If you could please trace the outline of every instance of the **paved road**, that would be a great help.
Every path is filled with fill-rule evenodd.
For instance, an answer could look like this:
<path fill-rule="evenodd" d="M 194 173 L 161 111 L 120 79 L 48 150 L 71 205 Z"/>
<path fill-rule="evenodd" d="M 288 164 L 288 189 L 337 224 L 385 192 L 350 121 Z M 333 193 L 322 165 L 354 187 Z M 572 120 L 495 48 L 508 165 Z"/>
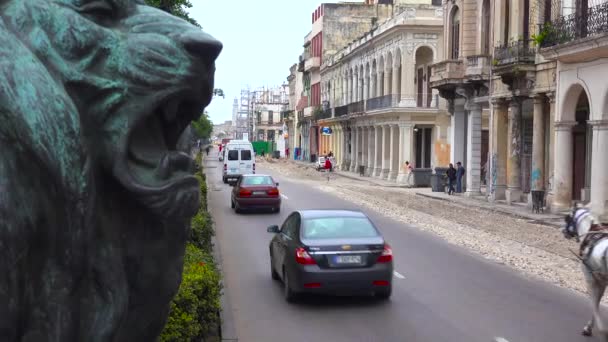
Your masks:
<path fill-rule="evenodd" d="M 370 298 L 335 298 L 311 297 L 298 304 L 288 304 L 283 300 L 280 282 L 271 280 L 269 268 L 268 243 L 272 236 L 265 231 L 268 225 L 281 223 L 292 210 L 312 208 L 336 208 L 361 209 L 347 201 L 316 190 L 306 182 L 284 178 L 258 166 L 258 173 L 270 173 L 279 181 L 284 200 L 281 214 L 251 214 L 237 215 L 230 208 L 230 187 L 221 182 L 221 166 L 215 159 L 207 162 L 210 209 L 216 224 L 217 235 L 216 240 L 225 282 L 224 314 L 225 318 L 224 339 L 244 342 L 371 341 L 444 342 L 489 342 L 498 336 L 506 338 L 509 342 L 531 342 L 542 341 L 559 342 L 594 341 L 581 336 L 579 332 L 590 314 L 586 299 L 570 292 L 542 282 L 527 280 L 508 268 L 485 260 L 462 249 L 448 244 L 431 235 L 412 228 L 373 212 L 366 211 L 393 247 L 396 271 L 403 277 L 395 277 L 392 297 L 389 302 L 380 302 Z"/>

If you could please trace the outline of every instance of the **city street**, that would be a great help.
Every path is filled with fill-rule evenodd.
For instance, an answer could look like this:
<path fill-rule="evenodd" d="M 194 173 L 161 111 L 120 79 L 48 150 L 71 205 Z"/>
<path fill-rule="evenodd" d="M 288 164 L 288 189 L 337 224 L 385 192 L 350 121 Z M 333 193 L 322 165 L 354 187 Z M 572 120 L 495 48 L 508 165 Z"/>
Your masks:
<path fill-rule="evenodd" d="M 223 339 L 246 342 L 269 341 L 380 341 L 437 342 L 441 341 L 488 342 L 500 336 L 511 342 L 551 341 L 556 342 L 591 341 L 579 334 L 590 313 L 586 298 L 564 289 L 535 280 L 529 280 L 507 267 L 488 261 L 461 248 L 451 245 L 432 235 L 370 211 L 364 210 L 374 221 L 393 248 L 395 263 L 393 294 L 390 301 L 383 302 L 370 298 L 305 297 L 297 304 L 289 304 L 282 298 L 281 283 L 270 279 L 268 244 L 272 236 L 266 232 L 267 225 L 280 224 L 292 210 L 315 208 L 334 208 L 361 209 L 349 201 L 315 189 L 307 180 L 290 179 L 258 166 L 257 173 L 269 173 L 279 182 L 283 200 L 281 214 L 235 214 L 230 207 L 230 186 L 223 184 L 221 178 L 221 165 L 213 152 L 206 162 L 209 208 L 215 222 L 217 251 L 224 279 L 224 320 Z"/>

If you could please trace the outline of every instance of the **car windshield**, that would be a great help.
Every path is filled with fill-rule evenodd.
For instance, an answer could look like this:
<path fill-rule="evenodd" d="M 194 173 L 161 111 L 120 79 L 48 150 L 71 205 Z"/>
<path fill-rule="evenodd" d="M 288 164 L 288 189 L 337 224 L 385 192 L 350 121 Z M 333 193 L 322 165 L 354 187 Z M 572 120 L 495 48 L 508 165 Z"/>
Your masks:
<path fill-rule="evenodd" d="M 244 177 L 241 184 L 244 185 L 274 185 L 274 183 L 271 177 L 269 176 L 248 176 Z"/>
<path fill-rule="evenodd" d="M 362 217 L 323 217 L 325 218 L 304 219 L 302 227 L 302 238 L 307 239 L 328 239 L 351 238 L 361 238 L 376 237 L 380 235 L 368 218 Z"/>

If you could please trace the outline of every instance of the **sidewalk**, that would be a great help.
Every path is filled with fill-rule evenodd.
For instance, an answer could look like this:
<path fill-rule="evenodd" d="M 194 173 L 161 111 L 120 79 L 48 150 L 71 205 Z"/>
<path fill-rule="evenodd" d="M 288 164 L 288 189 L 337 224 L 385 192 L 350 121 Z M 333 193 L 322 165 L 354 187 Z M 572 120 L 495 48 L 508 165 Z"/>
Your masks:
<path fill-rule="evenodd" d="M 533 223 L 559 228 L 563 226 L 564 214 L 556 214 L 548 212 L 536 214 L 529 209 L 526 204 L 520 203 L 509 205 L 500 201 L 494 203 L 488 202 L 485 196 L 467 197 L 460 195 L 451 195 L 441 192 L 432 192 L 431 188 L 412 188 L 408 186 L 389 181 L 367 176 L 361 176 L 357 173 L 346 171 L 334 171 L 336 175 L 349 179 L 374 185 L 389 188 L 394 188 L 409 189 L 409 191 L 414 191 L 416 195 L 432 199 L 456 203 L 468 207 L 472 206 L 490 211 L 496 212 L 518 218 L 527 220 Z M 317 164 L 307 162 L 290 160 L 290 162 L 300 166 L 315 169 Z"/>

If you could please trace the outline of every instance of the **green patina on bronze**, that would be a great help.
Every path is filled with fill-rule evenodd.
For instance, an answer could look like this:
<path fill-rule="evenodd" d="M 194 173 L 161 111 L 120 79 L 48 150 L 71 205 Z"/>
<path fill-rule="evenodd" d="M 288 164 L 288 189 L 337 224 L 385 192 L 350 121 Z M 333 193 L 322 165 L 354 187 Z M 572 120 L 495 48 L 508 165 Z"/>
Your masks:
<path fill-rule="evenodd" d="M 189 221 L 198 208 L 199 196 L 192 160 L 177 149 L 178 139 L 188 124 L 199 116 L 212 97 L 215 60 L 221 50 L 221 44 L 188 22 L 134 0 L 0 0 L 0 341 L 153 341 L 162 329 L 170 300 L 178 288 Z"/>

